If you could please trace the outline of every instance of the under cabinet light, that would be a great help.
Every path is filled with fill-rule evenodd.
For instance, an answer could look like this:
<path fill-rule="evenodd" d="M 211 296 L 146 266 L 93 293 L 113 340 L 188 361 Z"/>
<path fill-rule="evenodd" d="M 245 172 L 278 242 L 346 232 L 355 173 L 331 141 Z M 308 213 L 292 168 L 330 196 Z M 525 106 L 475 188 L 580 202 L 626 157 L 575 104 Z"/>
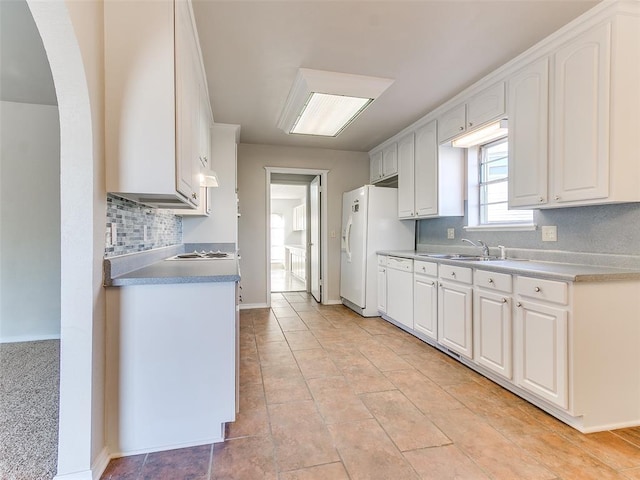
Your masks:
<path fill-rule="evenodd" d="M 215 171 L 211 170 L 199 174 L 200 178 L 200 186 L 205 187 L 219 187 L 218 177 Z"/>
<path fill-rule="evenodd" d="M 470 132 L 456 138 L 452 142 L 452 147 L 467 148 L 483 144 L 508 135 L 507 120 L 502 119 Z"/>
<path fill-rule="evenodd" d="M 301 68 L 298 72 L 278 122 L 278 127 L 288 134 L 299 134 L 335 137 L 342 131 L 376 98 L 394 82 L 388 79 L 341 73 L 314 70 Z"/>

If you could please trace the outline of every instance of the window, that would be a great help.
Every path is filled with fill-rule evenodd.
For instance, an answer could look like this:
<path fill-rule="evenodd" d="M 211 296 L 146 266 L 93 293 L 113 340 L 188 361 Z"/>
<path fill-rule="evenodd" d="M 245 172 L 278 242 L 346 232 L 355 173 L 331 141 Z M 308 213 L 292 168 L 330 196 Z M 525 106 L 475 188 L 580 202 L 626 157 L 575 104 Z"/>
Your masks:
<path fill-rule="evenodd" d="M 507 137 L 479 146 L 478 157 L 479 174 L 478 181 L 479 209 L 478 226 L 533 224 L 533 210 L 508 210 L 508 142 Z"/>

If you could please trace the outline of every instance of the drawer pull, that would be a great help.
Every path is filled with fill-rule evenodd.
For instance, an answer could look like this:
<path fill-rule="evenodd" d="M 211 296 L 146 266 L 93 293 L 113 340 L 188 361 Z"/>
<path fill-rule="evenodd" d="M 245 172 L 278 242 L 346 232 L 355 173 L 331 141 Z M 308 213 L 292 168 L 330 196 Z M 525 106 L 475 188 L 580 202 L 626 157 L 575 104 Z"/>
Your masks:
<path fill-rule="evenodd" d="M 535 286 L 534 291 L 537 293 L 541 292 L 541 288 L 540 287 L 536 287 Z"/>
<path fill-rule="evenodd" d="M 432 281 L 430 284 L 430 286 L 435 286 L 435 282 Z"/>
<path fill-rule="evenodd" d="M 494 284 L 494 280 L 491 278 L 489 278 L 488 281 L 489 284 Z"/>
<path fill-rule="evenodd" d="M 450 275 L 455 278 L 456 277 L 456 273 L 455 272 L 451 272 L 451 274 Z"/>
<path fill-rule="evenodd" d="M 522 306 L 521 302 L 517 302 L 516 305 L 516 307 L 521 308 L 519 307 L 523 307 Z"/>
<path fill-rule="evenodd" d="M 505 298 L 502 298 L 502 303 L 506 303 L 509 301 Z"/>

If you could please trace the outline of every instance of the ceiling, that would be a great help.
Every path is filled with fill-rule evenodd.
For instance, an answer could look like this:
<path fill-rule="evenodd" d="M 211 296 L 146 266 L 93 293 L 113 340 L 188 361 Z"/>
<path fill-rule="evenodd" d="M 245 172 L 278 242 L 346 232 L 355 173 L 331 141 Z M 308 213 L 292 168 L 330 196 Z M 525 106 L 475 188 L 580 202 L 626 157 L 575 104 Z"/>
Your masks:
<path fill-rule="evenodd" d="M 271 183 L 271 200 L 305 200 L 307 192 L 307 187 L 303 185 L 293 185 L 277 184 Z"/>
<path fill-rule="evenodd" d="M 241 142 L 246 143 L 301 146 L 360 151 L 368 151 L 598 3 L 592 0 L 509 0 L 387 1 L 330 0 L 316 1 L 248 1 L 192 0 L 199 34 L 215 122 L 241 124 Z M 287 135 L 275 126 L 299 67 L 389 78 L 396 80 L 358 119 L 336 138 Z"/>
<path fill-rule="evenodd" d="M 215 122 L 241 124 L 241 142 L 246 143 L 301 146 L 360 151 L 368 151 L 596 4 L 596 0 L 533 0 L 361 1 L 357 0 L 281 1 L 193 0 Z M 301 67 L 391 78 L 395 80 L 392 86 L 336 139 L 284 134 L 275 127 L 297 70 Z M 56 104 L 55 91 L 44 49 L 25 0 L 0 0 L 0 99 L 31 103 Z"/>

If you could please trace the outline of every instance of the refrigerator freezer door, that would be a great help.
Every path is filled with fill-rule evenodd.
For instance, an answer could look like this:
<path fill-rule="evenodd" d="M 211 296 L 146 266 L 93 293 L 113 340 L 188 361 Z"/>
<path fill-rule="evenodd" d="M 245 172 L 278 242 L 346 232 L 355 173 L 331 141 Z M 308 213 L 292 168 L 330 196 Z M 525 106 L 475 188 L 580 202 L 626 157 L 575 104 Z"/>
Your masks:
<path fill-rule="evenodd" d="M 366 240 L 368 200 L 368 189 L 363 187 L 350 192 L 346 192 L 343 196 L 343 215 L 342 238 L 341 267 L 341 280 L 340 293 L 342 297 L 360 307 L 365 307 Z"/>

